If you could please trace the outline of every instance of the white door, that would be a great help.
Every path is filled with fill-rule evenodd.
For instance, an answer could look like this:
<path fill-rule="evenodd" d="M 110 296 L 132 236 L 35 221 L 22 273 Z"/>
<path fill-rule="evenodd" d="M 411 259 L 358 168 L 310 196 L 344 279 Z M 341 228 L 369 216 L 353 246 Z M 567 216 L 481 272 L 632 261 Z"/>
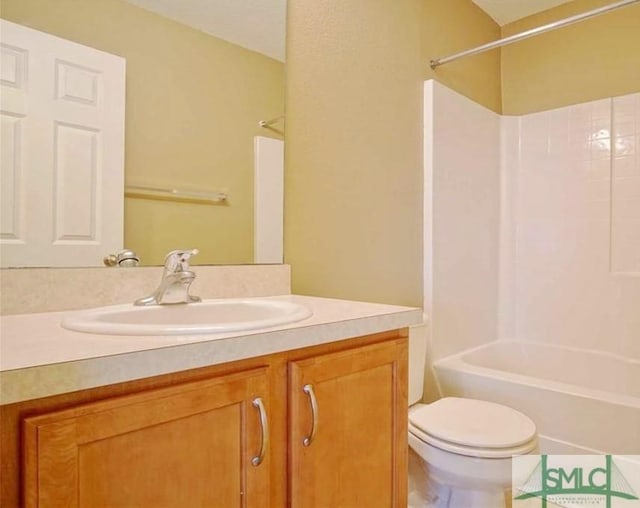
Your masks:
<path fill-rule="evenodd" d="M 1 57 L 1 111 L 0 250 L 2 267 L 31 266 L 101 266 L 104 255 L 123 248 L 125 59 L 0 19 Z"/>

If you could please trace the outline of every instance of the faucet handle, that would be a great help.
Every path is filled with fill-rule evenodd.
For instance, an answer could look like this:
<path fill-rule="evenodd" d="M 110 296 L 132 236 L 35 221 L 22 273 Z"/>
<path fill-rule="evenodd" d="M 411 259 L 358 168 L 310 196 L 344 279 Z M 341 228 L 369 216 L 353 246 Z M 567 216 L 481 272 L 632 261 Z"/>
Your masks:
<path fill-rule="evenodd" d="M 189 260 L 192 255 L 198 254 L 198 249 L 191 249 L 187 250 L 175 250 L 168 253 L 165 258 L 165 271 L 173 273 L 181 272 L 189 270 Z"/>

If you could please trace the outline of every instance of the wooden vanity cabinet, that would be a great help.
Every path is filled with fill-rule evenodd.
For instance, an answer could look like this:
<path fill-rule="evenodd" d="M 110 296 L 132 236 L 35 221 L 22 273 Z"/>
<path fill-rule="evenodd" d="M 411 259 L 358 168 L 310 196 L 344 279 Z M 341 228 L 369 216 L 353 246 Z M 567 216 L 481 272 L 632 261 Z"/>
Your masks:
<path fill-rule="evenodd" d="M 266 453 L 261 464 L 254 466 L 251 460 L 259 456 L 265 429 L 261 428 L 259 399 L 268 415 L 269 399 L 267 368 L 262 368 L 201 381 L 106 400 L 27 419 L 24 423 L 24 474 L 26 506 L 78 507 L 264 507 L 268 497 L 270 454 Z"/>
<path fill-rule="evenodd" d="M 391 341 L 341 352 L 313 357 L 289 363 L 289 457 L 290 471 L 289 478 L 291 506 L 309 508 L 341 507 L 366 508 L 375 507 L 386 508 L 407 506 L 407 431 L 406 342 Z"/>
<path fill-rule="evenodd" d="M 2 477 L 1 506 L 56 507 L 203 507 L 384 508 L 406 506 L 407 444 L 407 349 L 406 330 L 382 333 L 230 363 L 0 407 L 2 419 Z M 261 398 L 268 421 L 268 443 L 264 443 L 265 430 L 255 399 Z M 251 463 L 265 444 L 264 462 L 256 466 Z M 311 437 L 308 447 L 302 442 Z"/>

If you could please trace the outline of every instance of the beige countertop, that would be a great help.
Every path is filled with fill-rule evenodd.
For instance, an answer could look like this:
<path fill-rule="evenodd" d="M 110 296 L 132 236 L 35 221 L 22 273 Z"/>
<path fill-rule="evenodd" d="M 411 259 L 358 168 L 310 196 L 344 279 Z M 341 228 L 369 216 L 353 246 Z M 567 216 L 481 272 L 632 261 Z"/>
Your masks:
<path fill-rule="evenodd" d="M 0 321 L 0 403 L 5 404 L 153 376 L 332 342 L 338 340 L 421 324 L 423 310 L 415 308 L 293 295 L 265 297 L 265 298 L 295 302 L 306 306 L 313 312 L 312 316 L 304 320 L 284 325 L 251 330 L 201 335 L 169 336 L 145 336 L 101 335 L 71 331 L 60 327 L 60 320 L 71 311 L 1 316 Z"/>

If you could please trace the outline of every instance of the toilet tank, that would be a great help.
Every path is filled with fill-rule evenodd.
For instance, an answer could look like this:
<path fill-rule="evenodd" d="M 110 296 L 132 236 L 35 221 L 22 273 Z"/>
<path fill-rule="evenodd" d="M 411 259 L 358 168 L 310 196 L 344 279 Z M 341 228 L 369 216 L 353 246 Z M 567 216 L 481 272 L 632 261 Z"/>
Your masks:
<path fill-rule="evenodd" d="M 419 402 L 422 398 L 423 394 L 426 363 L 427 341 L 429 325 L 426 315 L 423 315 L 423 324 L 409 328 L 409 355 L 408 384 L 408 399 L 409 405 Z"/>

